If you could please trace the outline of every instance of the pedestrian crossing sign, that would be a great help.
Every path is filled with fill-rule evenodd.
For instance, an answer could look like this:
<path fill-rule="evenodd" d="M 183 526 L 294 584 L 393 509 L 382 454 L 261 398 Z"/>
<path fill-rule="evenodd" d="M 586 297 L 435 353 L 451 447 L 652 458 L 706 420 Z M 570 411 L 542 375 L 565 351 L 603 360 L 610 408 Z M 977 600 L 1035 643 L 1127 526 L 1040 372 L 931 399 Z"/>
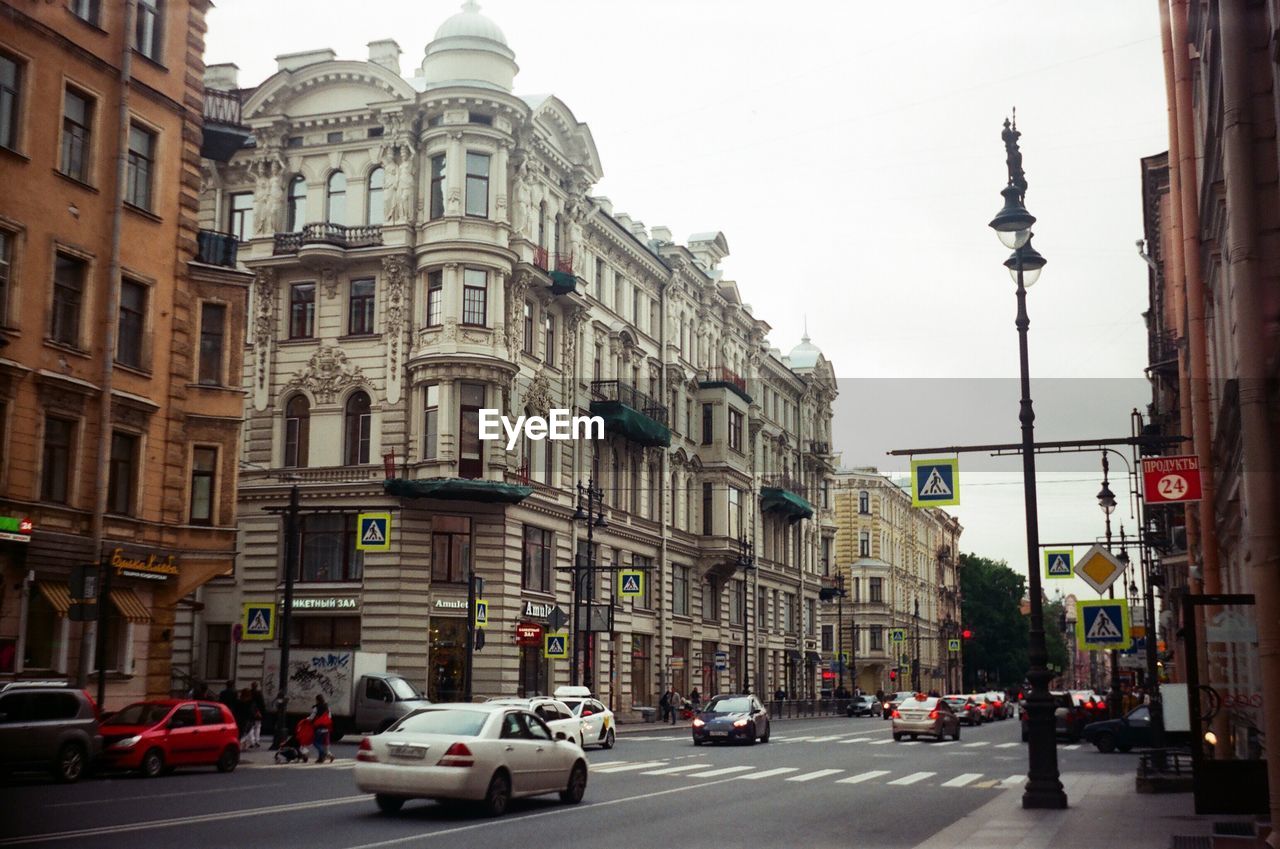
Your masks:
<path fill-rule="evenodd" d="M 488 621 L 488 602 L 485 600 L 477 599 L 475 602 L 475 623 L 476 627 L 481 628 L 487 627 Z"/>
<path fill-rule="evenodd" d="M 906 629 L 902 628 L 889 628 L 890 641 L 896 643 L 905 643 Z"/>
<path fill-rule="evenodd" d="M 551 659 L 565 659 L 568 655 L 568 636 L 564 633 L 548 633 L 544 635 L 544 658 Z"/>
<path fill-rule="evenodd" d="M 358 518 L 356 549 L 362 551 L 390 551 L 390 513 L 379 512 L 377 513 L 359 513 Z"/>
<path fill-rule="evenodd" d="M 640 571 L 626 570 L 619 573 L 620 584 L 619 595 L 623 597 L 638 597 L 643 595 L 643 589 L 644 573 Z"/>
<path fill-rule="evenodd" d="M 1132 641 L 1130 615 L 1127 599 L 1101 599 L 1076 602 L 1076 633 L 1078 647 L 1083 650 L 1115 649 L 1120 650 L 1130 649 Z"/>
<path fill-rule="evenodd" d="M 955 638 L 950 638 L 948 641 L 948 648 L 949 652 L 960 652 L 960 640 Z"/>
<path fill-rule="evenodd" d="M 958 482 L 959 484 L 958 459 L 946 459 L 912 460 L 911 465 L 912 491 L 912 507 L 934 507 L 959 505 Z"/>
<path fill-rule="evenodd" d="M 269 641 L 275 639 L 276 611 L 276 605 L 274 601 L 246 602 L 242 604 L 242 619 L 241 624 L 243 640 Z"/>
<path fill-rule="evenodd" d="M 1069 549 L 1062 550 L 1045 550 L 1045 574 L 1047 579 L 1068 579 L 1072 577 L 1074 564 L 1073 555 L 1073 550 Z"/>

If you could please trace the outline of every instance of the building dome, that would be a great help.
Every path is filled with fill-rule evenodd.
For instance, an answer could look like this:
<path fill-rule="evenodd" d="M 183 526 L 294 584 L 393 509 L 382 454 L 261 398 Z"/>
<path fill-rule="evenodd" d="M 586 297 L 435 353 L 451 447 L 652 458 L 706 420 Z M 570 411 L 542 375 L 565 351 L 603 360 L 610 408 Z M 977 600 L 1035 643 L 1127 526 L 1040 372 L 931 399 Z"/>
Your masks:
<path fill-rule="evenodd" d="M 806 333 L 802 338 L 802 343 L 793 348 L 788 356 L 789 366 L 794 369 L 814 368 L 822 354 L 819 348 L 811 343 L 810 338 Z"/>
<path fill-rule="evenodd" d="M 427 88 L 449 85 L 469 85 L 511 92 L 517 68 L 514 54 L 497 24 L 480 13 L 478 4 L 473 0 L 465 0 L 461 11 L 448 18 L 437 30 L 433 39 L 427 46 L 419 75 Z"/>

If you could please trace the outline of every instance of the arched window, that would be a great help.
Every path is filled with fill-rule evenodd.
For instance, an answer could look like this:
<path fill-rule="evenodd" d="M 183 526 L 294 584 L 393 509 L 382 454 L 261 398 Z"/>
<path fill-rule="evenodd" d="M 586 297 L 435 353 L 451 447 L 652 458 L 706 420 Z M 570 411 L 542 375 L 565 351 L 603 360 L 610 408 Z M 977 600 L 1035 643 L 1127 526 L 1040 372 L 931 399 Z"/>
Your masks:
<path fill-rule="evenodd" d="M 346 403 L 344 419 L 344 464 L 349 465 L 357 465 L 369 463 L 371 426 L 370 398 L 364 391 L 358 391 L 351 396 Z"/>
<path fill-rule="evenodd" d="M 287 232 L 298 232 L 306 222 L 306 181 L 302 175 L 295 175 L 289 184 L 287 216 Z"/>
<path fill-rule="evenodd" d="M 367 225 L 376 226 L 381 225 L 385 222 L 383 216 L 384 210 L 383 192 L 384 184 L 384 169 L 378 166 L 368 174 L 366 211 L 365 220 Z"/>
<path fill-rule="evenodd" d="M 309 442 L 309 428 L 310 406 L 306 395 L 294 395 L 288 402 L 285 411 L 285 452 L 283 466 L 288 467 L 304 467 L 308 466 Z"/>
<path fill-rule="evenodd" d="M 330 176 L 327 184 L 325 214 L 325 221 L 330 223 L 345 224 L 346 220 L 345 207 L 345 198 L 347 181 L 342 171 L 335 171 Z"/>
<path fill-rule="evenodd" d="M 613 489 L 612 506 L 617 509 L 623 509 L 625 506 L 623 502 L 623 493 L 624 489 L 623 482 L 624 467 L 619 453 L 617 448 L 613 446 L 612 453 L 612 471 L 611 480 Z"/>
<path fill-rule="evenodd" d="M 860 514 L 870 514 L 870 506 L 869 493 L 864 490 L 859 492 L 859 506 L 858 510 Z"/>

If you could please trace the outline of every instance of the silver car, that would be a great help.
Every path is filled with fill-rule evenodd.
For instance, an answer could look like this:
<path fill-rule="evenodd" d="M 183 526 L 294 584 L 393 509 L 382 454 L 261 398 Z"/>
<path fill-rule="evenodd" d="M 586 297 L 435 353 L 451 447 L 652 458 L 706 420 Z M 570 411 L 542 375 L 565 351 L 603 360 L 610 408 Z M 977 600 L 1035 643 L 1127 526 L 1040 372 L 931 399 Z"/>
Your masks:
<path fill-rule="evenodd" d="M 893 737 L 894 741 L 901 741 L 904 735 L 909 735 L 912 740 L 917 739 L 918 735 L 930 735 L 941 741 L 947 734 L 954 740 L 960 740 L 960 729 L 959 718 L 944 699 L 918 694 L 912 698 L 900 703 L 891 715 Z"/>

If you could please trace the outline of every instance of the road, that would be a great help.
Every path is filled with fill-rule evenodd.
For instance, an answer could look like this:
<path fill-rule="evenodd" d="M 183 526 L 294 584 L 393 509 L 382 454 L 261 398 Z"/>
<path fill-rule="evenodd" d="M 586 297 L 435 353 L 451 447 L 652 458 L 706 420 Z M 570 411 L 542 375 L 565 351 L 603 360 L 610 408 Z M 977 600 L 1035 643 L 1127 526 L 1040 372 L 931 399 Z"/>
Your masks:
<path fill-rule="evenodd" d="M 505 818 L 487 820 L 464 808 L 414 800 L 398 816 L 383 816 L 351 780 L 355 744 L 338 744 L 336 764 L 282 766 L 245 763 L 231 775 L 196 769 L 150 780 L 129 776 L 100 776 L 66 787 L 30 780 L 3 789 L 6 812 L 0 819 L 0 847 L 22 845 L 139 849 L 143 847 L 299 847 L 303 849 L 458 849 L 551 846 L 683 849 L 779 846 L 902 849 L 916 845 L 1004 792 L 1019 792 L 1027 765 L 1017 719 L 962 730 L 960 742 L 892 742 L 889 723 L 877 718 L 826 718 L 775 723 L 770 744 L 693 747 L 684 727 L 625 733 L 612 751 L 588 750 L 591 772 L 586 797 L 579 806 L 564 806 L 554 796 L 514 802 Z M 1130 773 L 1135 769 L 1135 755 L 1099 755 L 1091 747 L 1059 745 L 1062 772 Z"/>

